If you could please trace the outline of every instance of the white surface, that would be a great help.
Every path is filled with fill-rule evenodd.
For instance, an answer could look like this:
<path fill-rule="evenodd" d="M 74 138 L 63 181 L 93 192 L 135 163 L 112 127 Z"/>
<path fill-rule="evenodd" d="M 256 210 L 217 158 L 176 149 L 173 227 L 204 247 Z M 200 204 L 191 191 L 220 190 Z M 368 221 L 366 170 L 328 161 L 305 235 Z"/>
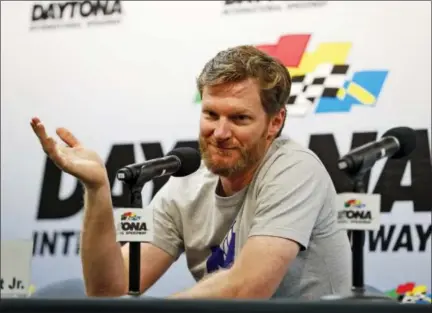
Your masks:
<path fill-rule="evenodd" d="M 31 262 L 33 245 L 31 240 L 1 240 L 1 297 L 27 296 L 31 280 Z"/>

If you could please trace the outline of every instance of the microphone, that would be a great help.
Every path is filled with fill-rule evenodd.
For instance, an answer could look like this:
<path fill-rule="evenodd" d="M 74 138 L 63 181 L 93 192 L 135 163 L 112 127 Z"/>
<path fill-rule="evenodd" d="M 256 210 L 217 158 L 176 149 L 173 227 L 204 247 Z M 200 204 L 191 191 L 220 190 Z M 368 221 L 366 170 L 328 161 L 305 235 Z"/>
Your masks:
<path fill-rule="evenodd" d="M 154 159 L 140 163 L 128 165 L 117 171 L 117 178 L 121 181 L 129 181 L 137 179 L 139 177 L 144 177 L 150 180 L 154 178 L 169 175 L 176 177 L 182 177 L 193 173 L 200 167 L 201 157 L 197 150 L 189 147 L 181 147 L 172 150 L 164 157 Z"/>
<path fill-rule="evenodd" d="M 370 169 L 377 160 L 386 157 L 397 159 L 407 156 L 416 148 L 416 136 L 414 130 L 408 127 L 398 127 L 388 130 L 379 141 L 368 143 L 352 150 L 338 161 L 338 168 L 343 171 L 349 174 L 356 174 L 364 172 Z"/>

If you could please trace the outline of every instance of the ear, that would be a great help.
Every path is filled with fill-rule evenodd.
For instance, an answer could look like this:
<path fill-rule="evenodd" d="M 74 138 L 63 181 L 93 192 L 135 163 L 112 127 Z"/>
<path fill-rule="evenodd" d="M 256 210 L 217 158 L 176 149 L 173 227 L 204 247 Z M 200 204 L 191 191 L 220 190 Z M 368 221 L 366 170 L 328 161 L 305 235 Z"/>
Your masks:
<path fill-rule="evenodd" d="M 284 124 L 286 116 L 286 108 L 282 108 L 279 112 L 270 118 L 270 120 L 268 132 L 268 138 L 275 138 Z"/>

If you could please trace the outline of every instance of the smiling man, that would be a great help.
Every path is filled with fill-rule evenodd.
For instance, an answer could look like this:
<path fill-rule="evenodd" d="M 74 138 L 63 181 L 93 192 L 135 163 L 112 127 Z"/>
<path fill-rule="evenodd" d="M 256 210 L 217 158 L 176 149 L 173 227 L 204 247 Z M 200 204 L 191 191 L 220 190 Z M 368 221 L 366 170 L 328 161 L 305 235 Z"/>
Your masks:
<path fill-rule="evenodd" d="M 286 112 L 285 104 L 290 94 L 291 80 L 288 72 L 280 62 L 251 46 L 240 46 L 220 52 L 206 64 L 198 79 L 198 86 L 202 99 L 199 140 L 203 163 L 198 171 L 186 177 L 170 179 L 151 201 L 150 206 L 154 211 L 155 237 L 153 243 L 141 243 L 141 269 L 140 286 L 143 293 L 155 283 L 181 254 L 185 252 L 189 269 L 198 282 L 194 287 L 176 294 L 171 298 L 284 298 L 317 300 L 324 295 L 348 292 L 351 286 L 351 249 L 346 232 L 339 229 L 336 223 L 335 199 L 336 193 L 327 171 L 314 153 L 291 140 L 280 136 L 285 122 Z M 109 183 L 103 162 L 95 153 L 84 148 L 68 130 L 61 128 L 56 133 L 69 147 L 61 147 L 48 137 L 40 120 L 34 117 L 32 125 L 45 151 L 60 168 L 81 180 L 85 187 L 85 212 L 81 244 L 82 261 L 87 293 L 91 296 L 117 296 L 126 294 L 128 287 L 128 245 L 121 247 L 116 243 Z"/>

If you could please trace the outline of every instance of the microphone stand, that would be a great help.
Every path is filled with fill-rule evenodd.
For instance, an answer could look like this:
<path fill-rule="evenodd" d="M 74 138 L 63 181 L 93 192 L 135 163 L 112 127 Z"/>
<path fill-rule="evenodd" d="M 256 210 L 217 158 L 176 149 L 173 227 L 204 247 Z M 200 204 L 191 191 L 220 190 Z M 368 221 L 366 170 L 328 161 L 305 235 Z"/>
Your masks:
<path fill-rule="evenodd" d="M 393 299 L 386 295 L 375 291 L 366 291 L 364 284 L 364 252 L 365 230 L 351 230 L 348 232 L 351 236 L 352 258 L 352 282 L 353 282 L 351 290 L 347 294 L 333 295 L 328 295 L 321 298 L 321 300 L 363 300 L 383 302 L 394 301 Z M 366 158 L 362 164 L 362 166 L 354 172 L 348 172 L 348 175 L 353 183 L 353 187 L 352 192 L 366 194 L 367 192 L 364 182 L 365 174 L 371 169 L 375 162 Z"/>
<path fill-rule="evenodd" d="M 140 262 L 141 242 L 129 242 L 129 288 L 128 295 L 132 297 L 140 297 Z M 119 173 L 118 178 L 128 187 L 130 198 L 130 208 L 139 208 L 143 209 L 142 198 L 142 190 L 145 184 L 146 183 L 151 180 L 151 176 L 146 168 L 141 168 L 138 175 L 131 179 L 127 180 L 123 178 Z"/>

